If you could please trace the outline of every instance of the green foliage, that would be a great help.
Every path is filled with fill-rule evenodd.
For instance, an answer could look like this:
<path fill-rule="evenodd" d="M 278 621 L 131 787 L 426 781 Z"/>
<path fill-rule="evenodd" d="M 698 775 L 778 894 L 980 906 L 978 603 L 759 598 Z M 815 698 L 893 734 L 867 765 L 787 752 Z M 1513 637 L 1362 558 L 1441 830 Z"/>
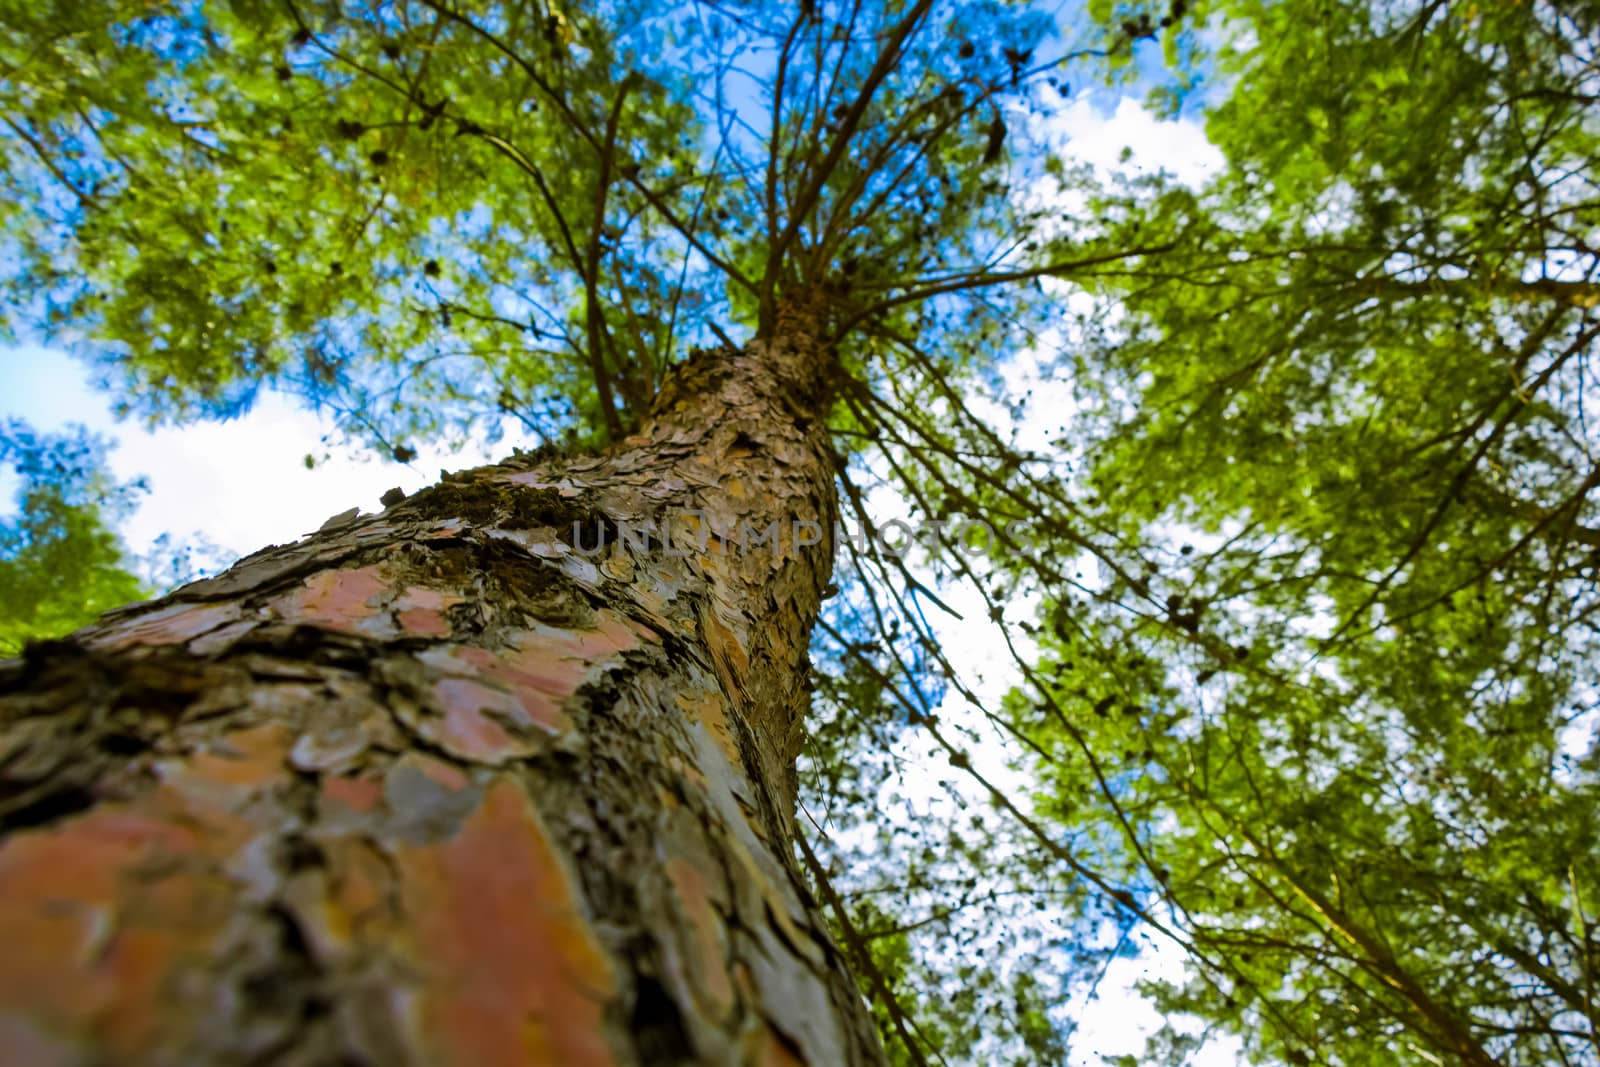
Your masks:
<path fill-rule="evenodd" d="M 17 475 L 16 513 L 0 520 L 0 655 L 15 655 L 28 640 L 59 637 L 87 623 L 102 612 L 148 595 L 145 586 L 130 570 L 125 548 L 113 527 L 131 506 L 143 484 L 114 482 L 105 469 L 105 443 L 80 427 L 60 435 L 40 435 L 19 420 L 0 421 L 0 467 Z"/>
<path fill-rule="evenodd" d="M 907 322 L 906 292 L 927 276 L 982 272 L 1018 231 L 997 170 L 1003 104 L 1026 89 L 1023 64 L 1049 26 L 1042 16 L 985 3 L 958 7 L 943 27 L 926 27 L 926 5 L 836 12 L 834 23 L 775 9 L 738 16 L 658 4 L 552 9 L 535 0 L 453 6 L 422 0 L 354 4 L 162 4 L 97 2 L 0 5 L 0 62 L 20 74 L 2 85 L 5 204 L 0 221 L 16 254 L 6 282 L 15 326 L 72 341 L 101 364 L 125 411 L 153 419 L 236 414 L 265 386 L 292 391 L 335 415 L 348 433 L 397 457 L 414 437 L 494 436 L 512 421 L 555 441 L 615 437 L 644 414 L 665 366 L 726 325 L 753 333 L 770 324 L 779 293 L 821 286 L 840 296 L 841 323 L 853 312 L 884 325 Z M 783 91 L 752 97 L 749 70 L 770 71 L 778 44 L 788 50 Z M 954 42 L 969 34 L 988 43 L 965 59 Z M 879 41 L 900 44 L 880 69 Z"/>
<path fill-rule="evenodd" d="M 1207 126 L 1229 169 L 1199 196 L 1149 179 L 1099 194 L 1097 210 L 1175 242 L 1158 261 L 1103 281 L 1103 304 L 1060 369 L 1077 381 L 1094 512 L 1132 553 L 1102 544 L 1111 570 L 1091 601 L 1057 605 L 1036 692 L 1016 706 L 1016 724 L 1040 746 L 1041 806 L 1066 827 L 1126 825 L 1122 857 L 1105 868 L 1184 941 L 1201 964 L 1186 983 L 1150 987 L 1162 1007 L 1232 1030 L 1257 1062 L 1366 1064 L 1594 1062 L 1600 869 L 1595 710 L 1600 523 L 1589 413 L 1596 347 L 1595 183 L 1586 161 L 1600 155 L 1593 115 L 1596 12 L 1543 5 L 1226 4 L 1231 43 L 1217 58 L 1233 89 Z"/>
<path fill-rule="evenodd" d="M 31 326 L 85 338 L 122 389 L 124 409 L 153 419 L 238 412 L 267 384 L 296 392 L 333 412 L 350 433 L 395 452 L 414 436 L 496 431 L 509 413 L 545 433 L 570 423 L 573 410 L 604 427 L 582 333 L 583 287 L 550 265 L 591 234 L 606 250 L 605 294 L 628 288 L 652 304 L 669 285 L 658 264 L 635 261 L 620 244 L 622 227 L 643 243 L 659 238 L 647 219 L 619 218 L 617 235 L 591 222 L 596 170 L 591 150 L 550 114 L 563 107 L 603 126 L 617 59 L 597 27 L 552 37 L 537 3 L 496 9 L 501 34 L 529 43 L 529 55 L 507 55 L 489 32 L 421 5 L 104 3 L 11 4 L 1 11 L 8 68 L 27 72 L 5 83 L 7 231 L 20 252 L 10 291 Z M 634 77 L 614 135 L 618 153 L 639 161 L 671 159 L 695 123 L 659 83 Z M 656 371 L 661 322 L 631 313 L 634 301 L 609 299 L 607 306 L 626 359 L 604 352 L 625 390 Z"/>

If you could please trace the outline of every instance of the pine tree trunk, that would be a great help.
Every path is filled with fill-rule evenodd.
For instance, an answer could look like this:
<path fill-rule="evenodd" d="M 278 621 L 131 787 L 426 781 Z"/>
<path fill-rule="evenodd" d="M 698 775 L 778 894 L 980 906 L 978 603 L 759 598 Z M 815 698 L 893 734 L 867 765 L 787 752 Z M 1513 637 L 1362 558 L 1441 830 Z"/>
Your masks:
<path fill-rule="evenodd" d="M 787 314 L 773 341 L 696 357 L 675 370 L 639 434 L 598 456 L 521 457 L 454 476 L 375 515 L 337 521 L 298 544 L 270 548 L 154 604 L 129 607 L 0 669 L 0 1064 L 281 1064 L 862 1064 L 882 1061 L 865 1009 L 795 870 L 791 837 L 809 632 L 830 574 L 835 498 L 822 422 L 828 372 L 801 315 Z M 624 536 L 675 515 L 673 549 Z"/>

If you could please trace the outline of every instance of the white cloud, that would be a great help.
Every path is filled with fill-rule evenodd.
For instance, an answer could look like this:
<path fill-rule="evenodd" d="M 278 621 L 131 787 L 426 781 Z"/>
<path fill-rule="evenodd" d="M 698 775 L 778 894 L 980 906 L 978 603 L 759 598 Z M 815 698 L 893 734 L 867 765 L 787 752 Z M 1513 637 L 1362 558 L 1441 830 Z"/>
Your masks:
<path fill-rule="evenodd" d="M 339 453 L 309 471 L 302 461 L 306 454 L 324 455 L 323 437 L 334 432 L 331 420 L 302 409 L 286 396 L 269 392 L 246 414 L 233 420 L 151 430 L 112 418 L 105 396 L 90 387 L 83 366 L 59 351 L 30 346 L 0 350 L 0 381 L 5 382 L 0 414 L 24 417 L 40 430 L 59 430 L 69 422 L 81 422 L 119 441 L 109 460 L 114 474 L 122 480 L 145 474 L 152 489 L 123 531 L 131 549 L 142 554 L 162 532 L 181 538 L 195 531 L 234 554 L 243 555 L 270 544 L 294 541 L 352 505 L 374 512 L 384 491 L 397 486 L 409 493 L 436 482 L 440 467 L 455 469 L 492 461 L 524 441 L 510 437 L 494 448 L 470 448 L 458 453 L 422 447 L 415 462 L 403 464 Z"/>
<path fill-rule="evenodd" d="M 1207 140 L 1202 123 L 1192 119 L 1166 120 L 1156 117 L 1133 98 L 1123 96 L 1110 116 L 1081 96 L 1059 108 L 1045 124 L 1045 131 L 1070 161 L 1089 163 L 1105 175 L 1123 168 L 1135 172 L 1153 172 L 1164 169 L 1186 185 L 1197 186 L 1219 172 L 1225 163 L 1221 151 Z M 1126 163 L 1120 158 L 1125 148 L 1131 153 Z"/>
<path fill-rule="evenodd" d="M 1136 988 L 1138 982 L 1153 980 L 1181 983 L 1187 966 L 1184 949 L 1170 941 L 1140 938 L 1141 949 L 1137 956 L 1114 959 L 1107 968 L 1094 999 L 1080 1006 L 1074 1014 L 1079 1023 L 1073 1035 L 1070 1067 L 1102 1067 L 1106 1057 L 1131 1056 L 1137 1058 L 1143 1055 L 1146 1041 L 1165 1021 L 1152 1003 L 1141 996 Z M 1231 1034 L 1212 1034 L 1185 1063 L 1186 1067 L 1235 1067 L 1244 1062 L 1242 1042 Z M 1199 1020 L 1186 1018 L 1177 1028 L 1190 1034 L 1205 1029 Z"/>

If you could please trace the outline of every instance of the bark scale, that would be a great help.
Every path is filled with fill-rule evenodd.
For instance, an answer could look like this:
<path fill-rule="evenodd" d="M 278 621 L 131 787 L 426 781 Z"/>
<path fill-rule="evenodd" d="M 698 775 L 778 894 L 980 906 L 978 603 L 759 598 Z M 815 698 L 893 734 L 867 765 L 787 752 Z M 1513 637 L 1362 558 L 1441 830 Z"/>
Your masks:
<path fill-rule="evenodd" d="M 803 312 L 788 311 L 773 336 L 743 351 L 700 353 L 675 371 L 637 435 L 596 456 L 522 457 L 456 475 L 378 514 L 339 522 L 294 545 L 270 548 L 158 602 L 130 607 L 0 667 L 0 1059 L 7 1064 L 810 1064 L 828 1067 L 882 1062 L 866 1010 L 797 873 L 792 850 L 793 771 L 806 705 L 806 639 L 830 575 L 836 499 L 823 423 L 829 370 Z M 678 556 L 617 541 L 617 532 L 676 514 L 679 551 L 697 523 L 707 543 Z M 736 534 L 776 523 L 780 537 L 764 545 Z M 792 537 L 794 521 L 817 523 L 819 544 Z M 597 528 L 613 542 L 593 556 Z"/>

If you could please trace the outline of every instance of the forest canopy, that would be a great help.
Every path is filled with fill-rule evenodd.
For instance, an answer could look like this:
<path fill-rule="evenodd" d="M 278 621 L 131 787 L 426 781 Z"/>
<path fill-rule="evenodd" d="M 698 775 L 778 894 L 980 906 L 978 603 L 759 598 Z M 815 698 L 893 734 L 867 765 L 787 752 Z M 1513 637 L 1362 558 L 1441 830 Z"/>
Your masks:
<path fill-rule="evenodd" d="M 266 389 L 290 393 L 335 421 L 350 447 L 407 463 L 422 443 L 492 442 L 514 425 L 559 450 L 605 448 L 637 430 L 667 373 L 697 350 L 770 335 L 800 295 L 814 303 L 839 367 L 829 426 L 845 520 L 978 518 L 1028 533 L 984 556 L 841 545 L 837 589 L 812 640 L 814 703 L 800 768 L 802 855 L 896 1063 L 1067 1063 L 1110 964 L 1156 950 L 1187 961 L 1141 987 L 1168 1020 L 1139 1062 L 1186 1063 L 1209 1043 L 1257 1064 L 1600 1064 L 1600 917 L 1599 463 L 1589 417 L 1600 323 L 1600 4 L 1302 0 L 1034 5 L 993 2 L 562 4 L 517 0 L 0 1 L 3 294 L 8 339 L 50 340 L 90 363 L 121 414 L 174 423 L 239 415 Z M 130 491 L 105 479 L 101 442 L 4 426 L 0 459 L 22 474 L 22 511 L 0 528 L 0 601 L 31 607 L 0 627 L 1 653 L 147 592 L 123 570 L 113 530 Z M 1068 104 L 1125 95 L 1203 126 L 1224 161 L 1212 179 L 1087 166 L 1054 120 Z M 955 645 L 981 632 L 994 655 L 978 679 Z"/>

